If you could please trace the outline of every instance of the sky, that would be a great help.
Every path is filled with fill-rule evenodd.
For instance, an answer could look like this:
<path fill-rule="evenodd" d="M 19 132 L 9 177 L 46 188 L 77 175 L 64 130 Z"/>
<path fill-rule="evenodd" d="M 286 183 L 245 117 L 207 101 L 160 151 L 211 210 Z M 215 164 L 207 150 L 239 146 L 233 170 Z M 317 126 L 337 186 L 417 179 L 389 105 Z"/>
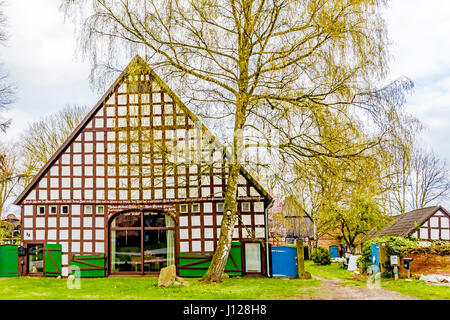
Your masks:
<path fill-rule="evenodd" d="M 72 23 L 64 21 L 63 13 L 59 11 L 59 0 L 6 0 L 5 13 L 8 19 L 10 39 L 5 47 L 0 47 L 0 58 L 11 79 L 18 87 L 17 100 L 3 116 L 12 118 L 12 127 L 5 133 L 0 133 L 0 142 L 14 141 L 30 123 L 60 110 L 68 103 L 93 107 L 102 94 L 91 90 L 89 83 L 89 66 L 76 51 L 76 43 Z M 391 0 L 385 14 L 391 46 L 390 51 L 392 58 L 390 62 L 390 72 L 385 83 L 406 76 L 415 82 L 414 90 L 408 97 L 404 110 L 420 119 L 426 128 L 422 138 L 439 156 L 450 164 L 450 149 L 446 146 L 450 138 L 450 44 L 450 0 Z"/>

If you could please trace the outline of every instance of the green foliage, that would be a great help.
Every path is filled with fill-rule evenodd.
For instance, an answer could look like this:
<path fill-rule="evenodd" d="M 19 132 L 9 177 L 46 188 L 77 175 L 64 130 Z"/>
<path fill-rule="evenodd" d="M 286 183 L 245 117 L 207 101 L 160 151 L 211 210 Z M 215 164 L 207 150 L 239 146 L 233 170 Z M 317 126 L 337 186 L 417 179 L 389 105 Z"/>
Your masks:
<path fill-rule="evenodd" d="M 313 250 L 312 257 L 313 262 L 318 264 L 321 265 L 327 265 L 331 264 L 331 259 L 330 252 L 326 249 L 322 247 L 319 246 Z"/>
<path fill-rule="evenodd" d="M 371 251 L 370 240 L 363 245 L 361 256 L 357 259 L 357 265 L 360 270 L 364 272 L 370 267 L 371 263 Z"/>
<path fill-rule="evenodd" d="M 387 220 L 385 214 L 381 211 L 377 202 L 369 196 L 355 196 L 346 204 L 335 204 L 325 220 L 325 222 L 330 230 L 339 230 L 340 233 L 343 239 L 350 248 L 354 248 L 357 241 L 361 236 L 366 234 L 375 227 L 378 228 L 384 225 Z"/>
<path fill-rule="evenodd" d="M 9 222 L 5 221 L 0 221 L 0 239 L 7 238 L 11 238 L 13 235 L 14 226 Z"/>
<path fill-rule="evenodd" d="M 386 270 L 383 274 L 384 277 L 391 277 L 393 269 L 390 264 L 390 256 L 395 256 L 403 257 L 415 253 L 445 255 L 450 254 L 450 243 L 442 241 L 443 242 L 429 242 L 423 243 L 414 238 L 395 237 L 387 236 L 385 237 L 380 237 L 374 238 L 364 244 L 362 250 L 362 255 L 358 258 L 357 263 L 360 270 L 365 271 L 371 264 L 371 243 L 386 242 L 386 249 L 387 261 L 384 265 Z"/>

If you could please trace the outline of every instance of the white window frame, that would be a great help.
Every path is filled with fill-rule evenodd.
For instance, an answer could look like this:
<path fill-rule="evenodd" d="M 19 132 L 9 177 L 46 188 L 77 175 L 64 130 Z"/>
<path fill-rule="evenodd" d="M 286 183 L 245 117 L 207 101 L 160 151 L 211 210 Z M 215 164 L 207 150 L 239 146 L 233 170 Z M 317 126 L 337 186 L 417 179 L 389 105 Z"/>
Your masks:
<path fill-rule="evenodd" d="M 224 203 L 216 203 L 216 212 L 221 213 L 225 212 L 224 211 Z M 220 208 L 221 206 L 221 210 Z"/>
<path fill-rule="evenodd" d="M 250 212 L 251 210 L 250 202 L 242 202 L 241 205 L 241 212 Z M 246 208 L 244 207 L 249 206 Z"/>
<path fill-rule="evenodd" d="M 54 215 L 56 215 L 58 213 L 57 206 L 53 205 L 48 208 L 50 208 L 49 213 L 49 214 Z M 51 212 L 54 211 L 51 209 L 54 209 L 55 212 Z"/>
<path fill-rule="evenodd" d="M 67 205 L 62 205 L 61 208 L 61 214 L 69 214 L 69 206 Z M 64 208 L 68 209 L 67 210 L 67 212 L 64 212 Z"/>
<path fill-rule="evenodd" d="M 199 213 L 200 211 L 200 204 L 198 203 L 195 203 L 191 204 L 191 212 L 194 213 Z M 193 209 L 195 208 L 199 208 L 197 210 Z"/>
<path fill-rule="evenodd" d="M 99 205 L 97 206 L 96 207 L 96 212 L 99 214 L 104 214 L 104 207 L 103 205 Z"/>
<path fill-rule="evenodd" d="M 92 209 L 92 205 L 84 205 L 84 213 L 87 214 L 91 214 L 93 213 Z M 90 209 L 89 211 L 91 212 L 88 212 L 87 208 L 91 208 Z"/>
<path fill-rule="evenodd" d="M 37 214 L 40 215 L 45 215 L 45 210 L 46 212 L 45 207 L 46 206 L 38 206 L 37 209 Z M 39 209 L 43 208 L 43 213 L 39 212 L 42 211 Z"/>
<path fill-rule="evenodd" d="M 180 204 L 179 209 L 180 209 L 180 213 L 188 213 L 188 205 L 186 204 Z"/>

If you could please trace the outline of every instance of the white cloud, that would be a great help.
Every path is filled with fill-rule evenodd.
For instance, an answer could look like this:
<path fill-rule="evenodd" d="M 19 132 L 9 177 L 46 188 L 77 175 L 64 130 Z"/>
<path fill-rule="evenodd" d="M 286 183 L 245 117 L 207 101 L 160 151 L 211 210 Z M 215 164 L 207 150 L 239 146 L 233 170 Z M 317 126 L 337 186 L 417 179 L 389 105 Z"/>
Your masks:
<path fill-rule="evenodd" d="M 18 139 L 20 135 L 28 126 L 28 124 L 35 120 L 35 117 L 31 114 L 27 112 L 15 109 L 11 109 L 1 114 L 5 119 L 11 119 L 11 125 L 6 134 L 4 133 L 0 133 L 0 141 L 7 142 L 11 142 Z"/>
<path fill-rule="evenodd" d="M 59 1 L 51 0 L 27 1 L 15 1 L 9 0 L 5 9 L 5 13 L 8 19 L 10 37 L 6 47 L 1 51 L 0 59 L 9 73 L 10 79 L 18 86 L 17 102 L 12 105 L 9 112 L 5 116 L 11 116 L 13 124 L 6 134 L 0 134 L 0 140 L 5 141 L 18 137 L 19 131 L 26 127 L 27 122 L 36 120 L 44 116 L 58 111 L 68 103 L 93 107 L 99 96 L 90 90 L 88 81 L 89 69 L 88 64 L 76 59 L 75 44 L 75 38 L 72 25 L 64 22 L 63 13 L 59 11 Z"/>
<path fill-rule="evenodd" d="M 394 59 L 391 64 L 391 77 L 407 76 L 416 80 L 428 77 L 434 74 L 440 74 L 450 71 L 450 60 L 448 54 L 450 51 L 450 41 L 447 41 L 450 33 L 450 1 L 446 0 L 435 0 L 431 1 L 415 0 L 410 0 L 406 1 L 390 1 L 385 15 L 388 25 L 390 38 L 392 41 L 391 52 Z"/>

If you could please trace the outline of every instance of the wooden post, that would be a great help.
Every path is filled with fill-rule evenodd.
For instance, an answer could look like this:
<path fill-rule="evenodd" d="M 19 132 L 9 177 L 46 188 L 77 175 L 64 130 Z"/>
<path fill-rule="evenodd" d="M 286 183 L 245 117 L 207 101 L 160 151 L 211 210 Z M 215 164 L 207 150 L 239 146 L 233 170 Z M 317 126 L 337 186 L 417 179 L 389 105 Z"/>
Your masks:
<path fill-rule="evenodd" d="M 301 278 L 305 271 L 304 262 L 304 247 L 303 242 L 301 239 L 297 239 L 297 243 L 296 241 L 297 247 L 297 259 L 298 273 L 298 277 Z"/>
<path fill-rule="evenodd" d="M 386 242 L 379 242 L 379 249 L 380 267 L 380 271 L 382 274 L 385 270 L 384 263 L 388 260 L 386 252 Z"/>
<path fill-rule="evenodd" d="M 306 271 L 305 272 L 304 259 L 304 247 L 303 240 L 299 239 L 297 239 L 297 258 L 298 274 L 298 278 L 301 279 L 311 279 L 312 277 L 310 273 Z"/>

